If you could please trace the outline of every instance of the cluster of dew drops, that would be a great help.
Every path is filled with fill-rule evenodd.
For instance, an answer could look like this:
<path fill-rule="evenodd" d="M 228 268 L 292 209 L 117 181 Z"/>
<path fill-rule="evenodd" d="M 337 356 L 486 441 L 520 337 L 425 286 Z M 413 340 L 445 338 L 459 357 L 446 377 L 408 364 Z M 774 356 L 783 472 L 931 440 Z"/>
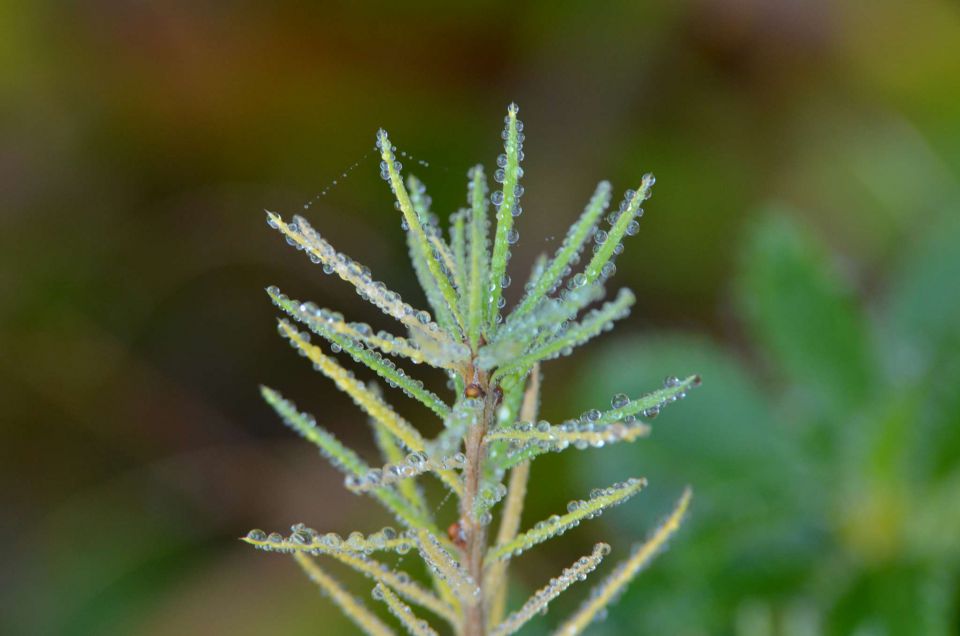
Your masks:
<path fill-rule="evenodd" d="M 403 164 L 396 158 L 396 154 L 413 159 L 405 152 L 397 149 L 391 142 L 387 148 L 386 133 L 381 129 L 377 136 L 376 149 L 386 157 L 380 163 L 380 177 L 389 185 L 394 196 L 394 208 L 401 211 L 400 196 L 391 177 L 391 164 L 397 175 L 402 174 Z M 435 215 L 428 213 L 426 217 L 419 219 L 421 227 L 428 239 L 432 239 L 431 246 L 434 259 L 443 274 L 449 279 L 453 279 L 453 272 L 449 271 L 443 259 L 434 244 L 442 242 L 442 233 L 439 228 L 439 222 Z M 421 203 L 414 206 L 414 212 L 419 218 L 421 213 L 417 210 L 427 210 L 431 202 L 424 185 L 418 181 L 409 193 L 412 202 Z M 433 321 L 428 311 L 420 310 L 416 317 L 424 325 L 435 331 L 437 326 Z M 410 229 L 407 218 L 401 214 L 401 229 L 406 232 Z M 421 160 L 416 160 L 420 165 L 429 166 L 428 162 Z"/>
<path fill-rule="evenodd" d="M 413 612 L 412 608 L 404 603 L 397 604 L 394 602 L 388 602 L 388 606 L 391 612 L 395 614 L 404 624 L 409 625 L 419 634 L 427 634 L 436 633 L 425 619 L 418 618 Z M 377 583 L 373 588 L 371 593 L 372 598 L 379 601 L 388 601 L 387 596 L 388 593 L 382 583 Z"/>
<path fill-rule="evenodd" d="M 477 495 L 474 508 L 475 512 L 480 512 L 477 516 L 477 521 L 482 525 L 486 526 L 492 523 L 493 517 L 491 509 L 507 495 L 508 489 L 506 485 L 501 482 L 485 483 Z"/>
<path fill-rule="evenodd" d="M 547 534 L 543 541 L 562 534 L 573 528 L 577 527 L 583 519 L 592 519 L 601 515 L 606 508 L 623 503 L 639 491 L 639 487 L 647 482 L 641 478 L 630 478 L 625 481 L 615 483 L 605 488 L 597 488 L 592 490 L 588 500 L 574 500 L 568 503 L 567 509 L 569 515 L 573 515 L 583 509 L 590 510 L 586 515 L 573 517 L 568 519 L 555 514 L 536 523 L 533 527 L 533 532 Z M 517 557 L 527 549 L 527 545 L 519 545 L 512 553 L 512 557 Z M 598 500 L 610 498 L 610 502 L 605 502 L 601 505 L 596 505 Z"/>
<path fill-rule="evenodd" d="M 490 202 L 494 206 L 499 227 L 504 221 L 504 216 L 509 213 L 514 218 L 519 217 L 523 211 L 520 201 L 525 189 L 519 182 L 524 173 L 521 163 L 525 157 L 523 147 L 525 139 L 523 122 L 516 116 L 520 109 L 514 102 L 508 106 L 508 114 L 504 119 L 505 126 L 500 135 L 505 143 L 505 152 L 498 155 L 496 160 L 497 168 L 494 173 L 494 181 L 504 187 L 490 193 Z M 516 182 L 513 187 L 509 210 L 506 210 L 503 204 L 508 199 L 506 170 L 509 161 L 508 153 L 515 152 L 517 159 Z M 490 281 L 488 304 L 493 304 L 497 292 L 510 286 L 512 281 L 508 273 L 504 273 L 499 281 Z M 519 232 L 513 224 L 504 237 L 508 246 L 517 244 L 520 237 Z M 515 141 L 510 138 L 510 127 L 511 117 L 515 120 L 516 132 Z M 503 309 L 507 301 L 502 294 L 496 299 L 497 309 Z M 507 263 L 512 255 L 508 248 L 503 256 Z M 502 322 L 502 316 L 498 313 L 496 317 L 496 323 Z"/>
<path fill-rule="evenodd" d="M 440 329 L 426 310 L 417 310 L 403 301 L 399 293 L 387 288 L 384 282 L 373 279 L 369 268 L 357 262 L 347 255 L 338 251 L 301 217 L 296 217 L 287 226 L 286 242 L 298 250 L 306 251 L 312 263 L 322 264 L 322 271 L 328 275 L 336 273 L 342 278 L 354 283 L 356 292 L 361 298 L 379 307 L 398 320 L 412 319 L 432 333 Z M 273 229 L 279 229 L 279 222 L 268 212 L 267 225 Z M 299 233 L 309 244 L 309 249 L 290 235 Z"/>
<path fill-rule="evenodd" d="M 424 534 L 426 545 L 420 542 L 419 547 L 424 561 L 432 572 L 452 586 L 456 592 L 465 598 L 472 596 L 477 597 L 481 594 L 481 590 L 471 575 L 467 573 L 460 561 L 456 559 L 442 546 L 437 538 L 431 533 Z"/>
<path fill-rule="evenodd" d="M 531 618 L 535 613 L 546 614 L 549 608 L 550 602 L 575 582 L 586 580 L 587 576 L 598 567 L 603 558 L 611 552 L 610 544 L 598 543 L 589 556 L 582 556 L 573 564 L 562 571 L 561 575 L 550 579 L 547 585 L 535 592 L 528 600 L 523 607 L 509 616 L 493 633 L 498 634 L 510 633 Z"/>
<path fill-rule="evenodd" d="M 417 475 L 435 466 L 442 469 L 463 467 L 466 458 L 460 452 L 437 463 L 420 451 L 408 455 L 403 462 L 368 471 L 364 476 L 347 476 L 346 485 L 353 490 L 388 484 L 401 479 Z M 371 552 L 397 536 L 393 528 L 385 528 L 367 538 L 355 531 L 345 541 L 334 532 L 319 536 L 319 543 L 330 549 L 347 548 L 362 552 Z M 386 290 L 383 283 L 372 281 L 369 270 L 336 251 L 323 240 L 331 259 L 343 260 L 343 265 L 363 280 L 370 283 L 386 296 L 388 301 L 398 303 L 402 302 L 397 293 Z M 564 423 L 560 428 L 568 432 L 586 430 L 600 419 L 602 414 L 596 409 L 584 413 L 580 419 Z M 506 495 L 507 487 L 500 483 L 482 490 L 478 497 L 483 508 L 492 507 Z M 319 535 L 299 524 L 292 528 L 290 542 L 303 544 L 313 542 Z M 634 485 L 636 479 L 591 491 L 590 500 L 613 495 Z M 620 215 L 627 212 L 636 192 L 628 189 L 617 211 L 606 216 L 612 226 Z M 312 313 L 317 320 L 342 321 L 341 316 L 317 309 L 311 304 L 300 308 L 303 313 Z M 252 530 L 248 536 L 252 540 L 278 544 L 284 541 L 279 533 L 266 534 L 259 530 Z M 498 156 L 494 180 L 502 185 L 506 181 L 507 153 Z M 523 193 L 523 185 L 515 184 L 513 192 L 513 201 L 509 211 L 514 218 L 523 214 L 518 200 Z M 593 232 L 593 253 L 599 252 L 609 237 L 606 231 L 598 229 Z M 626 235 L 635 235 L 639 230 L 638 218 L 643 215 L 643 208 L 638 208 L 625 230 Z M 506 193 L 501 189 L 490 193 L 490 201 L 496 207 L 499 218 Z M 523 122 L 516 119 L 518 161 L 523 161 Z M 586 284 L 586 276 L 582 272 L 570 278 L 567 284 L 568 290 L 574 290 Z M 429 312 L 411 310 L 404 312 L 413 315 L 420 324 L 433 326 Z M 611 399 L 611 408 L 618 409 L 629 404 L 630 398 L 621 392 Z M 555 515 L 533 526 L 535 530 L 545 530 L 559 523 L 560 517 Z M 612 259 L 603 266 L 601 276 L 606 279 L 616 271 Z M 568 512 L 573 513 L 591 502 L 578 500 L 568 503 Z M 509 246 L 519 241 L 519 232 L 512 227 L 506 237 Z M 653 418 L 659 413 L 660 406 L 653 406 L 641 412 L 644 417 Z M 389 164 L 381 162 L 381 177 L 390 183 Z M 507 115 L 502 137 L 508 144 L 511 115 Z M 549 293 L 555 292 L 563 279 L 571 273 L 569 264 Z M 644 175 L 647 199 L 654 180 L 653 175 Z M 392 153 L 396 148 L 390 147 L 394 169 L 400 174 L 403 166 Z M 336 180 L 305 205 L 305 209 L 336 184 Z M 665 387 L 677 386 L 681 380 L 670 376 L 664 383 Z M 337 268 L 324 261 L 324 272 L 331 275 Z M 510 278 L 505 274 L 501 283 L 502 289 L 510 285 Z M 360 160 L 352 165 L 342 174 L 344 178 L 358 165 Z M 316 264 L 325 260 L 311 252 L 310 257 Z M 621 419 L 626 423 L 632 423 L 635 418 L 631 414 Z M 514 118 L 519 109 L 514 103 L 509 107 Z M 619 243 L 613 250 L 614 257 L 624 249 Z M 586 516 L 590 519 L 600 514 L 602 507 Z M 407 552 L 410 547 L 404 542 L 397 551 Z M 541 421 L 537 426 L 542 432 L 549 424 Z M 489 523 L 489 510 L 480 521 Z M 288 237 L 288 242 L 302 250 L 300 245 Z M 664 401 L 680 399 L 685 395 L 679 394 Z M 295 223 L 290 225 L 291 231 L 299 231 Z M 567 530 L 561 525 L 553 534 Z M 580 260 L 577 254 L 570 264 L 575 264 Z M 517 177 L 522 177 L 522 168 L 518 166 Z M 501 309 L 505 302 L 501 295 L 499 301 Z M 383 150 L 379 138 L 376 147 Z M 578 524 L 580 520 L 573 520 L 571 527 Z M 409 157 L 405 152 L 399 151 L 402 156 Z M 420 165 L 430 165 L 419 160 Z M 426 196 L 421 191 L 415 195 Z"/>
<path fill-rule="evenodd" d="M 345 539 L 335 532 L 321 533 L 300 523 L 291 526 L 291 534 L 286 538 L 278 532 L 267 533 L 259 529 L 249 531 L 246 538 L 265 550 L 282 551 L 285 544 L 291 546 L 288 550 L 293 551 L 295 546 L 307 547 L 316 546 L 315 553 L 319 554 L 328 551 L 344 551 L 364 554 L 368 555 L 387 546 L 388 542 L 393 542 L 391 549 L 400 554 L 406 554 L 415 544 L 414 540 L 388 526 L 367 536 L 357 531 L 351 532 Z"/>
<path fill-rule="evenodd" d="M 617 482 L 605 488 L 596 488 L 591 491 L 588 500 L 574 500 L 569 502 L 567 506 L 568 513 L 574 513 L 584 507 L 589 507 L 591 503 L 599 499 L 607 497 L 611 497 L 642 484 L 644 480 L 637 478 L 631 478 L 623 482 Z M 597 510 L 590 512 L 584 519 L 593 519 L 601 514 L 603 508 L 597 508 Z"/>
<path fill-rule="evenodd" d="M 407 455 L 403 462 L 389 463 L 380 468 L 371 469 L 361 476 L 355 475 L 349 475 L 344 479 L 345 486 L 352 491 L 358 492 L 392 484 L 404 479 L 411 478 L 429 471 L 463 469 L 466 464 L 466 457 L 464 453 L 458 452 L 451 456 L 437 460 L 420 451 L 415 451 Z"/>
<path fill-rule="evenodd" d="M 291 314 L 291 316 L 313 328 L 335 330 L 342 326 L 350 330 L 360 338 L 377 338 L 380 342 L 380 348 L 385 352 L 389 353 L 396 349 L 407 349 L 419 351 L 420 345 L 416 342 L 400 336 L 396 336 L 384 330 L 375 331 L 368 323 L 360 322 L 346 322 L 344 315 L 340 312 L 320 307 L 311 301 L 299 302 L 291 299 L 280 291 L 278 287 L 271 285 L 266 290 L 276 306 Z M 338 353 L 342 350 L 341 346 L 335 343 L 331 343 L 331 348 L 334 353 Z M 412 362 L 419 363 L 420 358 L 411 358 Z"/>
<path fill-rule="evenodd" d="M 630 210 L 632 203 L 637 196 L 637 190 L 627 189 L 617 211 L 610 212 L 605 218 L 612 228 L 624 214 L 632 214 L 632 218 L 623 230 L 627 236 L 634 236 L 640 231 L 639 219 L 644 215 L 644 209 L 638 206 L 634 212 Z M 599 272 L 599 281 L 605 281 L 616 273 L 615 259 L 624 251 L 624 242 L 617 242 L 613 247 L 610 259 L 604 263 Z M 593 243 L 592 252 L 596 254 L 603 250 L 607 241 L 611 240 L 607 231 L 597 228 L 592 235 Z M 641 202 L 649 199 L 652 195 L 652 187 L 655 182 L 655 177 L 650 173 L 643 175 L 643 198 Z M 581 272 L 568 279 L 567 290 L 573 290 L 586 284 L 588 279 L 587 275 Z M 579 257 L 579 253 L 571 262 L 575 265 Z M 563 275 L 569 275 L 570 271 L 569 265 Z"/>
<path fill-rule="evenodd" d="M 309 344 L 312 340 L 310 332 L 300 331 L 288 321 L 281 319 L 278 326 L 278 333 L 289 341 L 290 346 L 302 357 L 309 357 L 308 351 L 295 340 L 288 331 L 297 334 L 301 340 Z M 417 390 L 424 390 L 424 385 L 422 381 L 412 376 L 408 376 L 402 367 L 397 366 L 395 362 L 389 358 L 384 357 L 374 350 L 365 348 L 369 355 L 376 357 L 379 363 L 394 372 L 397 376 Z M 415 397 L 407 386 L 399 384 L 394 378 L 386 377 L 385 380 L 391 388 L 398 388 L 409 397 Z M 349 369 L 344 369 L 345 376 L 354 382 L 360 382 L 355 373 Z M 332 353 L 340 353 L 343 349 L 338 343 L 330 343 Z M 314 362 L 313 367 L 315 371 L 323 372 L 323 366 L 318 362 Z M 351 356 L 355 355 L 351 352 Z"/>

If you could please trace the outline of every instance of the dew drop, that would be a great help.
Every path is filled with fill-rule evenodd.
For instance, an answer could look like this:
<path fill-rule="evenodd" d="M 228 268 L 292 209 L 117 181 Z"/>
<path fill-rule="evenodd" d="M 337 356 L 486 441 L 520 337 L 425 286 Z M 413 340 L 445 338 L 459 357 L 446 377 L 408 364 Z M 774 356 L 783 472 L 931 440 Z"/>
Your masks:
<path fill-rule="evenodd" d="M 617 409 L 621 408 L 629 403 L 630 399 L 626 394 L 622 393 L 617 393 L 611 400 L 611 404 L 612 408 Z"/>

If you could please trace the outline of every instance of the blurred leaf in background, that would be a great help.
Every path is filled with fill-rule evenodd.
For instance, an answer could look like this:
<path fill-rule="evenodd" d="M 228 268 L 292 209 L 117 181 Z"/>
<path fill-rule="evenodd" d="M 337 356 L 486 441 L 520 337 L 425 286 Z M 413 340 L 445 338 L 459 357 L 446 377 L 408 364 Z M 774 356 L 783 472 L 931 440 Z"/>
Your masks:
<path fill-rule="evenodd" d="M 960 349 L 960 293 L 960 217 L 951 211 L 907 242 L 880 302 L 868 307 L 861 303 L 823 245 L 783 210 L 768 210 L 746 233 L 736 291 L 738 306 L 760 374 L 745 367 L 740 356 L 697 336 L 651 336 L 622 341 L 595 355 L 600 372 L 584 376 L 582 396 L 603 395 L 613 386 L 627 390 L 651 382 L 663 368 L 696 369 L 705 377 L 702 391 L 685 412 L 663 414 L 649 443 L 615 450 L 622 464 L 587 465 L 583 471 L 621 472 L 634 463 L 674 487 L 689 478 L 698 493 L 698 504 L 687 536 L 651 575 L 632 589 L 626 602 L 633 614 L 616 619 L 643 626 L 642 633 L 767 635 L 842 634 L 952 634 L 960 618 Z"/>

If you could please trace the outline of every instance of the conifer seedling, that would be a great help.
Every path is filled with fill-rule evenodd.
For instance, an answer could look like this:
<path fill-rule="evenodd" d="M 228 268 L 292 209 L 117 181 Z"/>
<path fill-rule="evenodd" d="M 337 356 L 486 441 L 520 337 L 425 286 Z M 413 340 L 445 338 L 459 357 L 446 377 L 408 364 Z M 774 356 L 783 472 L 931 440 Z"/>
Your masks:
<path fill-rule="evenodd" d="M 612 547 L 598 542 L 590 553 L 558 567 L 559 573 L 517 608 L 507 608 L 508 568 L 520 555 L 639 494 L 647 481 L 634 474 L 569 503 L 568 508 L 521 531 L 521 515 L 534 460 L 543 454 L 633 441 L 650 433 L 649 420 L 700 383 L 698 377 L 668 378 L 662 387 L 640 397 L 614 396 L 610 405 L 555 424 L 538 419 L 542 365 L 599 336 L 628 314 L 635 296 L 625 288 L 603 303 L 604 291 L 627 236 L 635 235 L 655 178 L 647 173 L 610 213 L 611 185 L 602 181 L 552 257 L 539 258 L 518 303 L 507 312 L 503 291 L 511 282 L 506 267 L 518 238 L 524 134 L 516 105 L 509 106 L 502 135 L 504 147 L 493 176 L 498 185 L 491 194 L 481 165 L 468 172 L 467 206 L 451 216 L 448 233 L 443 233 L 421 182 L 411 175 L 404 179 L 395 148 L 383 129 L 376 136 L 381 175 L 393 192 L 415 273 L 430 309 L 417 309 L 373 277 L 370 270 L 337 250 L 300 215 L 288 220 L 268 211 L 268 224 L 324 271 L 350 283 L 363 298 L 400 323 L 397 334 L 380 331 L 309 302 L 296 301 L 273 286 L 266 291 L 284 316 L 279 321 L 279 335 L 355 402 L 368 418 L 383 458 L 371 465 L 276 390 L 262 386 L 263 397 L 289 427 L 313 444 L 342 474 L 347 489 L 373 498 L 396 518 L 399 529 L 387 527 L 372 533 L 350 532 L 347 537 L 297 524 L 287 533 L 251 530 L 243 540 L 263 550 L 291 555 L 313 582 L 343 611 L 362 633 L 377 636 L 406 632 L 417 635 L 508 636 L 543 614 L 554 599 L 597 569 Z M 587 629 L 663 547 L 681 523 L 692 497 L 688 488 L 667 518 L 632 549 L 554 629 L 557 635 L 572 636 Z M 375 373 L 391 388 L 423 406 L 422 415 L 441 419 L 443 430 L 432 439 L 394 409 L 374 384 L 363 381 L 341 363 L 346 357 Z M 458 503 L 456 519 L 447 528 L 417 482 L 419 478 L 435 478 Z M 450 394 L 442 398 L 397 363 L 441 368 L 449 377 Z M 364 576 L 369 595 L 358 597 L 328 571 L 329 561 L 339 562 Z M 430 581 L 419 581 L 402 570 L 403 560 L 423 559 Z M 402 555 L 399 565 L 387 565 L 391 553 Z"/>

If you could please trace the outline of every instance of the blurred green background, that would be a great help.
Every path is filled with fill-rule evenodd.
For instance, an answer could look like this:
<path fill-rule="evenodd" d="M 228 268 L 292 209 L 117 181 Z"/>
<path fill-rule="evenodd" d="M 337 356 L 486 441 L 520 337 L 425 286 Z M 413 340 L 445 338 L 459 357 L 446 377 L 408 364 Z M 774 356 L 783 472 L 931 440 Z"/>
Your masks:
<path fill-rule="evenodd" d="M 634 585 L 595 633 L 764 636 L 960 634 L 960 5 L 953 1 L 706 0 L 654 3 L 450 3 L 58 2 L 6 0 L 0 14 L 0 634 L 346 634 L 352 629 L 284 557 L 258 554 L 235 540 L 253 526 L 281 530 L 298 521 L 326 531 L 373 530 L 388 522 L 370 501 L 346 495 L 336 474 L 259 403 L 257 384 L 274 385 L 355 446 L 372 450 L 362 416 L 279 340 L 263 287 L 272 283 L 360 320 L 379 320 L 348 286 L 321 274 L 265 227 L 264 207 L 289 214 L 338 179 L 308 214 L 317 228 L 405 296 L 417 297 L 396 215 L 371 153 L 376 127 L 385 126 L 427 185 L 442 216 L 463 204 L 468 166 L 496 158 L 504 106 L 516 99 L 526 126 L 526 199 L 512 271 L 518 281 L 540 251 L 552 251 L 602 177 L 622 191 L 653 170 L 659 181 L 638 236 L 630 238 L 615 283 L 638 291 L 637 310 L 614 332 L 545 369 L 544 417 L 555 420 L 607 403 L 613 393 L 654 389 L 665 375 L 703 374 L 704 386 L 657 419 L 654 436 L 635 445 L 549 457 L 535 464 L 526 526 L 596 486 L 639 474 L 651 480 L 646 494 L 517 561 L 516 595 L 538 586 L 598 538 L 614 543 L 614 558 L 650 528 L 689 482 L 695 489 L 693 514 L 671 547 Z M 557 622 L 557 607 L 529 633 Z"/>

